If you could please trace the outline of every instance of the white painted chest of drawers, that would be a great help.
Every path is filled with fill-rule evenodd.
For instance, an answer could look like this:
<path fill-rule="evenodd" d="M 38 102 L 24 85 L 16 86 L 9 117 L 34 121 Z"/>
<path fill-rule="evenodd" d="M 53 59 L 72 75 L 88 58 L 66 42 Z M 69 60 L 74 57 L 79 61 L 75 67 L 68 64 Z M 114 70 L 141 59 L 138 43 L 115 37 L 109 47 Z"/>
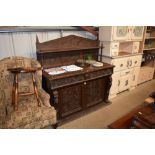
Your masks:
<path fill-rule="evenodd" d="M 114 65 L 114 72 L 112 76 L 112 85 L 110 90 L 110 94 L 109 98 L 113 98 L 114 97 L 119 93 L 128 89 L 133 89 L 137 84 L 138 77 L 141 63 L 142 55 L 135 55 L 133 56 L 129 56 L 118 58 L 113 59 L 113 58 L 103 56 L 102 59 L 103 62 L 106 62 Z"/>

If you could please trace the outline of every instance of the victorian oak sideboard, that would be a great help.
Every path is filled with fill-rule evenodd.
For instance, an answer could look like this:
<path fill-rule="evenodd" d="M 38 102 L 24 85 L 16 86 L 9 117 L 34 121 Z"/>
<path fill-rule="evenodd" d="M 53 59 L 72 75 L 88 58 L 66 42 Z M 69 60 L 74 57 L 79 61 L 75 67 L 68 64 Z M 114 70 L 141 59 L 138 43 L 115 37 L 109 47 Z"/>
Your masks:
<path fill-rule="evenodd" d="M 109 91 L 111 86 L 111 76 L 113 72 L 113 66 L 109 64 L 104 63 L 102 67 L 95 67 L 87 65 L 82 66 L 82 70 L 71 72 L 65 73 L 58 75 L 50 75 L 43 69 L 43 87 L 50 95 L 50 100 L 52 105 L 57 109 L 58 119 L 62 119 L 66 117 L 79 111 L 85 110 L 87 108 L 100 103 L 103 104 L 109 103 L 108 102 Z M 77 64 L 77 60 L 82 58 L 87 60 L 87 56 L 91 56 L 92 60 L 97 60 L 98 58 L 99 42 L 95 40 L 92 40 L 72 35 L 68 36 L 57 39 L 41 43 L 40 44 L 38 38 L 36 43 L 37 53 L 37 58 L 42 65 L 44 69 L 61 66 L 66 65 Z"/>

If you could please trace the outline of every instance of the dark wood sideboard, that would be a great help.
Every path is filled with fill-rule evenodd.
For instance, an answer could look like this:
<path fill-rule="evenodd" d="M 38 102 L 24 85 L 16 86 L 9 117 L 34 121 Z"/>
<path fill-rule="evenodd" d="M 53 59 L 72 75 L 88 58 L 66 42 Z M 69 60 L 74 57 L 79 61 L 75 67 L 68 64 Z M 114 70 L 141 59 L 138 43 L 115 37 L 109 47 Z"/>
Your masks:
<path fill-rule="evenodd" d="M 43 87 L 51 96 L 50 100 L 52 105 L 57 109 L 58 119 L 62 119 L 66 117 L 79 111 L 85 110 L 87 108 L 100 103 L 104 104 L 108 103 L 108 98 L 109 92 L 111 85 L 111 76 L 113 72 L 113 66 L 109 64 L 104 63 L 103 67 L 95 67 L 87 65 L 83 66 L 83 70 L 71 72 L 53 76 L 48 74 L 46 71 L 43 71 Z M 82 58 L 86 59 L 88 55 L 92 55 L 92 59 L 97 60 L 98 58 L 99 42 L 96 40 L 92 40 L 77 36 L 72 35 L 64 37 L 58 39 L 52 40 L 45 42 L 39 43 L 38 37 L 36 44 L 37 54 L 37 58 L 43 67 L 45 69 L 60 66 L 73 64 L 77 64 L 77 60 Z"/>

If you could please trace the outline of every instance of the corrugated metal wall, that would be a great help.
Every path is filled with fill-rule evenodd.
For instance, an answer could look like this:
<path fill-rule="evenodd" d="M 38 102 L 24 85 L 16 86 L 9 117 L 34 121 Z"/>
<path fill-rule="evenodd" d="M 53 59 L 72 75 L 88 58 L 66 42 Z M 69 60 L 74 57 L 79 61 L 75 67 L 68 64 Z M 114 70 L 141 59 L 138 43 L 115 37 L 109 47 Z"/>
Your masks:
<path fill-rule="evenodd" d="M 62 31 L 64 30 L 57 30 L 59 31 L 54 31 L 36 32 L 10 32 L 0 33 L 0 59 L 10 56 L 22 56 L 36 58 L 36 44 L 35 46 L 36 40 L 36 35 L 38 35 L 39 41 L 42 42 L 58 38 L 72 34 L 92 39 L 96 39 L 96 37 L 87 32 L 78 30 L 68 30 Z"/>

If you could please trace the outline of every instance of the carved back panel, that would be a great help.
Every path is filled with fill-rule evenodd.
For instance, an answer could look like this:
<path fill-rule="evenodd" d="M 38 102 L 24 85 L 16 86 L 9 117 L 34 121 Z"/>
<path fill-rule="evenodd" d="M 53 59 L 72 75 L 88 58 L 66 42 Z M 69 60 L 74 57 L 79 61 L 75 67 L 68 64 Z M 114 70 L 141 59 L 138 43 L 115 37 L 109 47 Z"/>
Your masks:
<path fill-rule="evenodd" d="M 88 57 L 88 55 L 91 55 L 94 60 L 97 60 L 98 57 L 99 41 L 95 40 L 88 39 L 81 37 L 73 35 L 70 35 L 70 36 L 59 38 L 54 40 L 46 41 L 48 42 L 39 43 L 38 37 L 37 40 L 36 44 L 37 54 L 37 58 L 40 62 L 44 68 L 48 68 L 58 66 L 66 65 L 70 64 L 74 64 L 78 59 L 80 59 Z"/>

